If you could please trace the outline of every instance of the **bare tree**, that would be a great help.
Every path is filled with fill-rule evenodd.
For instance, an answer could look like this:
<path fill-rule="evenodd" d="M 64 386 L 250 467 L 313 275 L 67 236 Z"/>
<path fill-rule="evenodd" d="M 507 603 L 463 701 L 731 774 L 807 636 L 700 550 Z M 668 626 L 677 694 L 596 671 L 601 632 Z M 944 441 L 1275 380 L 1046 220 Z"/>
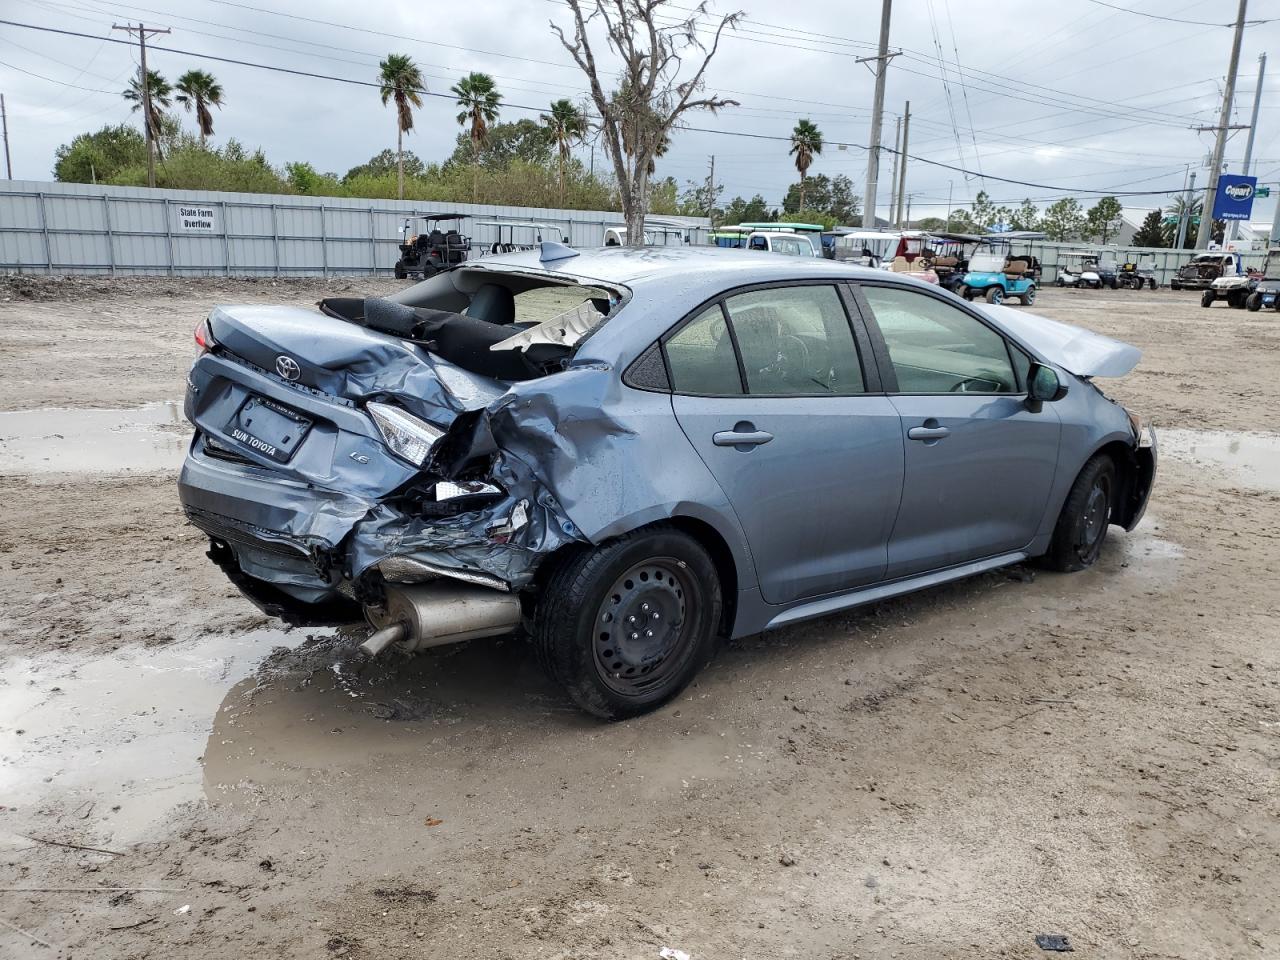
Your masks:
<path fill-rule="evenodd" d="M 643 245 L 644 221 L 650 201 L 650 181 L 655 158 L 665 151 L 671 133 L 685 113 L 698 110 L 715 111 L 738 102 L 711 94 L 703 95 L 706 69 L 716 53 L 724 28 L 734 28 L 745 14 L 741 11 L 720 18 L 709 46 L 700 41 L 698 20 L 706 15 L 707 2 L 698 3 L 685 19 L 665 12 L 669 0 L 565 0 L 574 17 L 571 41 L 554 21 L 550 26 L 588 79 L 606 150 L 613 164 L 626 224 L 628 246 Z M 588 34 L 588 26 L 599 17 L 611 52 L 622 61 L 614 90 L 608 90 Z M 693 52 L 697 67 L 685 80 L 680 78 L 684 57 Z M 663 27 L 658 20 L 677 21 Z"/>

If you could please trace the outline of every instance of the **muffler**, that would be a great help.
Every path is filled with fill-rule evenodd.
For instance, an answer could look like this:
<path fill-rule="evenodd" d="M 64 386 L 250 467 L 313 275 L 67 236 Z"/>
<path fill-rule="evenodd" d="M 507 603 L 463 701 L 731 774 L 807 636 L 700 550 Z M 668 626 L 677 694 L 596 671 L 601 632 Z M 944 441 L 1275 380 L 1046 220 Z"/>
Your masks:
<path fill-rule="evenodd" d="M 386 600 L 383 606 L 365 608 L 366 617 L 376 630 L 359 648 L 368 656 L 376 656 L 396 643 L 407 652 L 473 639 L 500 635 L 512 631 L 521 621 L 521 603 L 516 595 L 444 579 L 421 584 L 387 584 L 385 590 Z"/>

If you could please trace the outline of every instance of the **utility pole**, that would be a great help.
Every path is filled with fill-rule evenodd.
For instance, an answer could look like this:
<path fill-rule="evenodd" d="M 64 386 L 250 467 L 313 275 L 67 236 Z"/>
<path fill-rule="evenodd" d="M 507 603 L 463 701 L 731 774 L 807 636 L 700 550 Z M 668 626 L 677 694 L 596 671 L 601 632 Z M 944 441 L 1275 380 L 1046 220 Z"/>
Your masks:
<path fill-rule="evenodd" d="M 946 215 L 946 229 L 949 233 L 951 229 L 953 182 L 953 181 L 949 179 L 948 183 L 949 187 Z"/>
<path fill-rule="evenodd" d="M 888 62 L 895 55 L 888 52 L 888 45 L 892 0 L 882 0 L 882 7 L 878 51 L 878 55 L 873 58 L 858 58 L 858 62 L 868 62 L 874 60 L 876 64 L 873 110 L 871 124 L 867 174 L 867 183 L 863 225 L 866 229 L 874 229 L 876 225 L 876 194 L 878 187 L 879 161 L 885 82 Z"/>
<path fill-rule="evenodd" d="M 714 228 L 715 185 L 715 155 L 710 155 L 710 171 L 708 181 L 707 216 L 711 227 Z"/>
<path fill-rule="evenodd" d="M 1250 175 L 1253 151 L 1264 80 L 1267 56 L 1264 52 L 1259 55 L 1258 62 L 1258 73 L 1251 117 L 1242 166 L 1242 174 L 1246 176 Z M 1228 235 L 1230 239 L 1235 239 L 1238 231 L 1239 221 L 1231 221 L 1228 225 Z"/>
<path fill-rule="evenodd" d="M 1184 194 L 1184 200 L 1183 209 L 1180 215 L 1176 240 L 1174 245 L 1177 250 L 1183 249 L 1190 223 L 1192 210 L 1192 203 L 1194 196 L 1196 171 L 1190 171 L 1189 186 Z M 1204 223 L 1204 214 L 1202 210 L 1201 222 Z"/>
<path fill-rule="evenodd" d="M 899 177 L 899 166 L 901 150 L 901 126 L 902 120 L 899 116 L 895 121 L 895 140 L 893 164 L 893 170 L 889 203 L 889 219 L 897 226 L 898 220 L 896 213 L 897 184 Z"/>
<path fill-rule="evenodd" d="M 910 217 L 910 196 L 907 200 L 907 214 L 904 222 L 902 207 L 905 190 L 908 155 L 910 108 L 910 101 L 906 101 L 904 112 L 902 130 L 900 177 L 898 185 L 898 199 L 897 220 L 902 227 L 909 227 Z"/>
<path fill-rule="evenodd" d="M 1216 137 L 1203 211 L 1195 248 L 1206 249 L 1212 236 L 1213 217 L 1212 212 L 1222 166 L 1234 94 L 1248 0 L 1240 0 L 1234 29 L 1233 40 L 1223 100 L 1216 131 Z"/>
<path fill-rule="evenodd" d="M 7 114 L 5 108 L 4 94 L 0 94 L 0 126 L 3 130 L 3 140 L 7 175 L 7 179 L 13 180 L 7 125 Z"/>
<path fill-rule="evenodd" d="M 140 85 L 143 96 L 144 125 L 148 152 L 148 187 L 155 188 L 155 155 L 156 149 L 155 136 L 156 132 L 152 128 L 152 118 L 151 95 L 147 65 L 146 46 L 146 39 L 148 35 L 170 34 L 169 28 L 146 28 L 141 22 L 135 27 L 131 25 L 120 26 L 113 23 L 112 29 L 125 31 L 131 35 L 137 34 L 140 45 Z"/>

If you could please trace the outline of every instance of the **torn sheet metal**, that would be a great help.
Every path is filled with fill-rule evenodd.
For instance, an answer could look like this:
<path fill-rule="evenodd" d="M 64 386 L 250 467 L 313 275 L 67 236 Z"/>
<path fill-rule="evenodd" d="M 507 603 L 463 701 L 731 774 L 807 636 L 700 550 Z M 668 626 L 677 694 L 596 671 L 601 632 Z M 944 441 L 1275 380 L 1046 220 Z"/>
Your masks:
<path fill-rule="evenodd" d="M 535 325 L 489 347 L 490 351 L 525 349 L 534 344 L 544 344 L 574 347 L 603 319 L 603 314 L 588 299 L 571 310 Z"/>

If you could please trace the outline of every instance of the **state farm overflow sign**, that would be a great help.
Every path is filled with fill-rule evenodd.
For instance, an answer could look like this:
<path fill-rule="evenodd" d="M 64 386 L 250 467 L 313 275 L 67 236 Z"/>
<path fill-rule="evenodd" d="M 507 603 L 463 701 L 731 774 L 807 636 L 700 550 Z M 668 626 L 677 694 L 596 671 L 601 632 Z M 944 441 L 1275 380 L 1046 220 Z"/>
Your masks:
<path fill-rule="evenodd" d="M 216 231 L 215 207 L 207 206 L 181 204 L 177 205 L 177 217 L 179 229 L 190 232 L 212 233 Z"/>

